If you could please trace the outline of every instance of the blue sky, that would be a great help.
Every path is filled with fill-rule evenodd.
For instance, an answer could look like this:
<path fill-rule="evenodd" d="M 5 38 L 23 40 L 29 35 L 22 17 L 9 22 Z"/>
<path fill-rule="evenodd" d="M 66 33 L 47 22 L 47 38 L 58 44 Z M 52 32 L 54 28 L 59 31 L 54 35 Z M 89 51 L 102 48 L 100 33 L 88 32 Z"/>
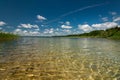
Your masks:
<path fill-rule="evenodd" d="M 77 34 L 87 32 L 89 32 L 93 30 L 104 30 L 108 28 L 114 27 L 120 23 L 120 0 L 11 0 L 0 0 L 0 30 L 17 34 L 24 36 L 45 36 L 58 35 Z"/>

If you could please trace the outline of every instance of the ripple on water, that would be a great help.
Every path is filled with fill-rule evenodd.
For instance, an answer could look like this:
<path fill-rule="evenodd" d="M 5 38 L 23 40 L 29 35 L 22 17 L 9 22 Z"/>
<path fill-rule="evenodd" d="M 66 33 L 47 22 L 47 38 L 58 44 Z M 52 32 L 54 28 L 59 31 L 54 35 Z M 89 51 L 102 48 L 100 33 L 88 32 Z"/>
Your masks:
<path fill-rule="evenodd" d="M 32 41 L 33 43 L 32 45 L 28 45 L 26 46 L 25 42 L 23 47 L 23 45 L 19 43 L 19 47 L 18 45 L 15 49 L 11 50 L 9 56 L 4 56 L 0 55 L 0 80 L 119 80 L 120 78 L 120 61 L 117 51 L 114 55 L 110 49 L 108 49 L 109 47 L 107 43 L 102 43 L 102 45 L 100 40 L 96 42 L 96 39 L 95 41 L 91 41 L 91 39 L 89 43 L 86 38 L 85 41 L 78 39 L 73 40 L 65 39 L 65 42 L 64 39 L 58 39 L 55 41 L 43 39 L 43 40 L 39 39 L 35 41 L 39 41 L 34 43 L 34 38 L 33 40 L 32 38 L 30 44 L 31 44 Z M 102 48 L 106 45 L 108 46 L 107 50 L 106 50 Z M 84 48 L 83 50 L 83 46 L 82 47 L 81 44 L 86 46 Z M 96 43 L 97 45 L 90 45 L 94 43 L 95 44 Z M 98 43 L 100 47 L 98 48 Z M 47 45 L 42 45 L 42 44 L 46 44 Z M 114 44 L 113 42 L 111 45 Z M 107 41 L 108 43 L 110 42 L 108 41 Z M 74 45 L 71 44 L 75 43 L 74 44 Z"/>

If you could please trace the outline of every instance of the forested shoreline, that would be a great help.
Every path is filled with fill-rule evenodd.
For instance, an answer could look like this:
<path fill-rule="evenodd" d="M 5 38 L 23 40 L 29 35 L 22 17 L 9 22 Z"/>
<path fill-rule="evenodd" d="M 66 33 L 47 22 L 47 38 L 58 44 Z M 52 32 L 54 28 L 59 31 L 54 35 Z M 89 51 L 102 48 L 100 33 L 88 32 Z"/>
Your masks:
<path fill-rule="evenodd" d="M 79 34 L 69 35 L 63 37 L 87 37 L 100 38 L 107 38 L 116 39 L 120 39 L 120 27 L 115 27 L 113 28 L 112 28 L 104 30 L 95 30 L 88 33 Z"/>
<path fill-rule="evenodd" d="M 16 39 L 18 38 L 18 35 L 12 34 L 12 33 L 0 32 L 0 41 L 3 41 Z"/>

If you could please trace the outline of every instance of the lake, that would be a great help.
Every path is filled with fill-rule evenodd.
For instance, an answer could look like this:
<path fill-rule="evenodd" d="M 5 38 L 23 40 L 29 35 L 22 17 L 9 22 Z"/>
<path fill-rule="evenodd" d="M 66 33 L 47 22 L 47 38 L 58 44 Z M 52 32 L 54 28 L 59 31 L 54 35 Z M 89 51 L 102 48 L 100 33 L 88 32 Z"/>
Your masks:
<path fill-rule="evenodd" d="M 0 44 L 0 80 L 120 80 L 120 41 L 104 39 L 100 38 L 63 38 L 41 37 L 21 37 L 20 39 L 12 41 L 2 42 Z"/>

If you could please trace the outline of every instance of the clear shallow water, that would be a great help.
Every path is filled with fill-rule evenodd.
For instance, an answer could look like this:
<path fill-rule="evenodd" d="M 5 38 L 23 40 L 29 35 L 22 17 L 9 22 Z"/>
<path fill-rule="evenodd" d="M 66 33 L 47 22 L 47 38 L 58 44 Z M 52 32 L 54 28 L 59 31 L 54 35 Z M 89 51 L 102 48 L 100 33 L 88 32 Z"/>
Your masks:
<path fill-rule="evenodd" d="M 20 39 L 15 41 L 4 42 L 0 43 L 0 80 L 49 80 L 120 80 L 120 41 L 111 40 L 96 38 L 49 38 L 29 37 L 24 37 Z"/>

